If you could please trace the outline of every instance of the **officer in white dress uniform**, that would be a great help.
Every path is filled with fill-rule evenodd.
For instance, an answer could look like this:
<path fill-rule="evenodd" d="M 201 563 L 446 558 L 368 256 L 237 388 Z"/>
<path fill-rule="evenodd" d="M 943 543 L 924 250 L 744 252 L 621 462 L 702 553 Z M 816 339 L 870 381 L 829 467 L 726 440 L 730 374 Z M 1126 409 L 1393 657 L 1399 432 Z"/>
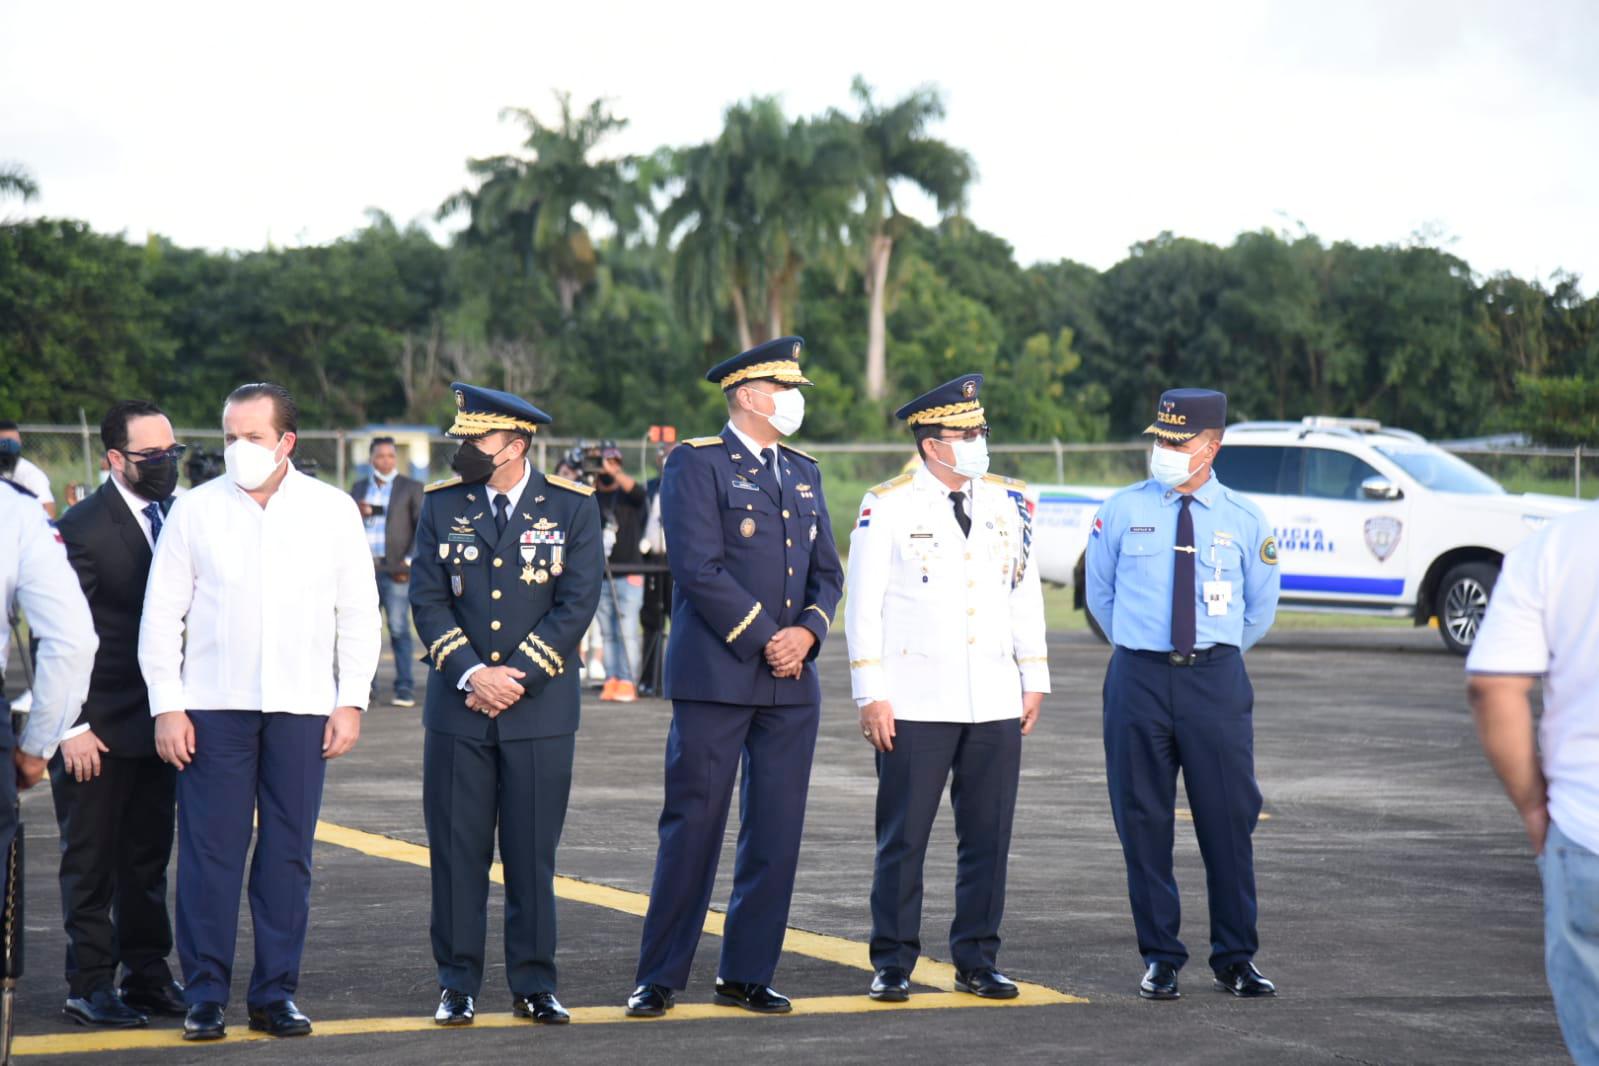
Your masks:
<path fill-rule="evenodd" d="M 1018 988 L 996 969 L 1008 854 L 1019 776 L 1021 738 L 1032 730 L 1049 685 L 1043 604 L 1038 574 L 1030 564 L 1031 516 L 1021 482 L 988 474 L 986 419 L 979 398 L 983 375 L 970 374 L 946 383 L 895 412 L 913 431 L 922 465 L 867 492 L 850 541 L 846 620 L 853 693 L 860 711 L 863 738 L 875 748 L 879 783 L 876 805 L 876 860 L 871 900 L 872 999 L 899 1001 L 909 996 L 909 978 L 919 956 L 923 866 L 930 833 L 946 781 L 950 783 L 958 845 L 956 911 L 949 942 L 957 989 L 988 998 L 1013 998 Z"/>

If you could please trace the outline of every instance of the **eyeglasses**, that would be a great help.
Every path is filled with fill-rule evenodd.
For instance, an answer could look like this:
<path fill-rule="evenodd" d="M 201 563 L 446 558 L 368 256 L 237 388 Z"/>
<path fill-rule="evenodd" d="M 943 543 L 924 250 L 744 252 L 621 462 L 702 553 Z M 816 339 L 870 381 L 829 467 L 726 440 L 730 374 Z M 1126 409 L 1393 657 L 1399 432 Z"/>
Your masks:
<path fill-rule="evenodd" d="M 990 433 L 989 427 L 985 425 L 978 427 L 973 427 L 960 432 L 958 436 L 948 436 L 941 433 L 938 439 L 946 441 L 960 441 L 971 442 L 989 437 Z"/>
<path fill-rule="evenodd" d="M 146 449 L 139 451 L 122 451 L 128 459 L 140 464 L 159 462 L 167 460 L 178 461 L 186 452 L 188 447 L 179 443 L 165 449 Z"/>

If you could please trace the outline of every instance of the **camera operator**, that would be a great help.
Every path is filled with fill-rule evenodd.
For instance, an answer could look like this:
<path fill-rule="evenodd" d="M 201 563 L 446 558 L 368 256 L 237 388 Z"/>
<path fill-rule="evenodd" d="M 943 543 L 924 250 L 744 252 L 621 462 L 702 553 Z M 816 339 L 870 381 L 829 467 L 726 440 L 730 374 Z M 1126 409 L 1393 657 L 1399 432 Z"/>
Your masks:
<path fill-rule="evenodd" d="M 672 579 L 669 569 L 645 573 L 641 618 L 642 640 L 642 664 L 638 673 L 639 694 L 656 697 L 661 695 L 661 671 L 664 661 L 664 626 L 671 609 Z M 669 454 L 678 445 L 674 438 L 658 442 L 653 461 L 657 475 L 646 483 L 646 492 L 648 501 L 647 518 L 641 545 L 647 563 L 663 568 L 668 564 L 667 549 L 660 511 L 660 473 Z"/>
<path fill-rule="evenodd" d="M 603 701 L 631 702 L 637 698 L 636 673 L 642 662 L 639 618 L 643 595 L 644 576 L 637 569 L 643 560 L 640 545 L 648 505 L 645 487 L 625 471 L 621 450 L 614 441 L 606 440 L 584 451 L 582 475 L 594 485 L 603 525 L 603 542 L 608 563 L 606 579 L 602 586 L 598 615 L 605 646 L 605 660 L 608 676 L 599 698 Z"/>
<path fill-rule="evenodd" d="M 201 447 L 195 447 L 189 452 L 184 469 L 185 475 L 189 480 L 191 489 L 214 479 L 222 474 L 224 467 L 223 457 L 221 451 L 208 451 Z"/>

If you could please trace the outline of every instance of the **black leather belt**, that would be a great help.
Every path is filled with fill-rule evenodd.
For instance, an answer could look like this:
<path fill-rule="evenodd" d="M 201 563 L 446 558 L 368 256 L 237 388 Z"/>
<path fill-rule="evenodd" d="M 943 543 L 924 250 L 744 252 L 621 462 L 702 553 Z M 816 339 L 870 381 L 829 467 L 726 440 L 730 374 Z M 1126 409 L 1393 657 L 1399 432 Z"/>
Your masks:
<path fill-rule="evenodd" d="M 1183 656 L 1174 651 L 1164 652 L 1140 649 L 1121 648 L 1121 650 L 1140 658 L 1173 666 L 1192 666 L 1204 661 L 1216 658 L 1222 658 L 1238 653 L 1238 648 L 1232 645 L 1218 644 L 1206 649 L 1197 650 L 1192 655 Z"/>

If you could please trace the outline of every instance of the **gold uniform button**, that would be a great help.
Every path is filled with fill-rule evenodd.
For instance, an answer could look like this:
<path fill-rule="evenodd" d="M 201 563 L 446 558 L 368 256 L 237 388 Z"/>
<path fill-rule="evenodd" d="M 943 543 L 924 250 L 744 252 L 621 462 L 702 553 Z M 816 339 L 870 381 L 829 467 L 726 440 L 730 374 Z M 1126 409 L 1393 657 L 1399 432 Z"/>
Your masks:
<path fill-rule="evenodd" d="M 747 504 L 746 509 L 750 511 L 753 511 L 753 505 L 751 504 Z"/>
<path fill-rule="evenodd" d="M 968 642 L 968 643 L 974 645 L 976 641 L 976 636 L 970 636 Z"/>
<path fill-rule="evenodd" d="M 972 557 L 971 552 L 966 552 L 964 557 L 966 561 L 970 561 Z"/>
<path fill-rule="evenodd" d="M 966 613 L 970 616 L 975 615 L 976 612 L 975 607 L 969 607 Z"/>
<path fill-rule="evenodd" d="M 787 568 L 787 572 L 789 576 L 794 576 L 794 571 L 793 567 Z"/>
<path fill-rule="evenodd" d="M 787 520 L 790 516 L 790 512 L 786 509 L 782 511 L 782 517 Z"/>
<path fill-rule="evenodd" d="M 491 652 L 491 661 L 497 662 L 500 661 L 501 655 L 498 651 Z"/>
<path fill-rule="evenodd" d="M 503 564 L 503 559 L 496 557 L 493 561 L 493 566 L 497 568 L 501 567 Z"/>
<path fill-rule="evenodd" d="M 788 547 L 792 547 L 793 543 L 791 538 L 785 538 L 785 545 Z"/>
<path fill-rule="evenodd" d="M 491 623 L 491 630 L 498 631 L 501 627 L 501 622 L 498 620 L 492 620 Z"/>
<path fill-rule="evenodd" d="M 502 591 L 497 589 L 492 591 L 491 598 L 497 600 L 502 598 Z"/>
<path fill-rule="evenodd" d="M 792 599 L 785 599 L 785 607 L 792 607 Z"/>
<path fill-rule="evenodd" d="M 975 587 L 975 580 L 968 580 L 968 587 L 970 588 Z"/>

